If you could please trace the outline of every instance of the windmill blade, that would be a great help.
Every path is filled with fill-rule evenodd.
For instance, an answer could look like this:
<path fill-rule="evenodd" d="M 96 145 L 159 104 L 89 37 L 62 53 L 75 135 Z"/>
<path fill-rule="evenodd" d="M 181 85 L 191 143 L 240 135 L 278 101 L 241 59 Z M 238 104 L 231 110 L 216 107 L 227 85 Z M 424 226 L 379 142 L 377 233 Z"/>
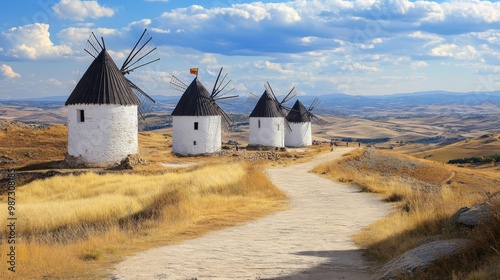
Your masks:
<path fill-rule="evenodd" d="M 321 126 L 324 126 L 330 123 L 325 120 L 310 112 L 307 113 L 310 115 L 312 121 L 317 124 Z"/>
<path fill-rule="evenodd" d="M 234 122 L 232 120 L 229 116 L 222 108 L 218 107 L 218 111 L 221 115 L 222 119 L 224 119 L 224 123 L 223 126 L 228 129 L 233 126 Z"/>
<path fill-rule="evenodd" d="M 173 75 L 172 75 L 170 83 L 169 89 L 171 89 L 183 92 L 189 87 L 179 79 Z"/>
<path fill-rule="evenodd" d="M 222 67 L 221 67 L 212 91 L 211 97 L 214 98 L 218 96 L 219 96 L 220 93 L 224 91 L 226 87 L 230 84 L 232 80 L 230 80 L 227 82 L 225 82 L 225 81 L 227 77 L 228 73 L 227 73 L 220 79 L 223 69 Z M 234 90 L 234 88 L 224 93 L 221 95 L 225 95 Z"/>
<path fill-rule="evenodd" d="M 156 59 L 150 61 L 143 64 L 141 64 L 133 68 L 126 70 L 125 73 L 128 74 L 139 68 L 147 65 L 160 60 L 160 58 L 156 58 Z"/>
<path fill-rule="evenodd" d="M 121 69 L 122 73 L 127 74 L 135 70 L 136 69 L 144 66 L 159 60 L 156 53 L 156 48 L 152 42 L 152 37 L 147 32 L 146 28 L 123 63 Z M 132 67 L 137 64 L 138 66 Z M 139 64 L 137 63 L 142 62 Z"/>
<path fill-rule="evenodd" d="M 240 96 L 238 95 L 233 95 L 229 96 L 221 96 L 213 100 L 217 101 L 227 99 L 236 98 Z"/>
<path fill-rule="evenodd" d="M 231 81 L 230 79 L 221 89 L 220 86 L 218 88 L 214 96 L 213 97 L 219 96 L 220 92 L 224 91 L 224 90 Z M 221 82 L 221 86 L 224 80 L 227 75 L 227 73 Z M 230 91 L 234 90 L 234 88 L 230 90 Z M 229 93 L 227 92 L 225 93 L 223 94 L 225 94 Z"/>
<path fill-rule="evenodd" d="M 314 100 L 308 109 L 308 111 L 311 111 L 315 109 L 321 102 L 322 101 L 318 98 L 316 96 Z"/>
<path fill-rule="evenodd" d="M 132 90 L 137 91 L 136 95 L 138 94 L 144 97 L 144 99 L 146 99 L 154 103 L 155 103 L 155 100 L 152 98 L 146 93 L 131 81 L 130 80 L 126 78 L 126 79 L 128 83 L 132 89 Z"/>
<path fill-rule="evenodd" d="M 225 99 L 222 97 L 228 96 L 226 95 L 230 93 L 234 90 L 236 89 L 234 88 L 231 89 L 227 91 L 222 94 L 217 95 L 214 99 L 214 100 L 223 99 Z M 234 95 L 232 96 L 239 97 L 239 95 L 238 95 Z"/>
<path fill-rule="evenodd" d="M 133 92 L 138 98 L 140 100 L 140 104 L 138 107 L 138 111 L 143 120 L 146 118 L 146 114 L 152 111 L 153 105 L 156 101 L 152 98 L 140 88 L 131 81 L 128 79 L 126 79 Z"/>
<path fill-rule="evenodd" d="M 276 102 L 278 102 L 275 94 L 271 87 L 269 82 L 267 80 L 266 84 L 264 84 L 265 89 L 269 92 Z"/>
<path fill-rule="evenodd" d="M 84 50 L 90 55 L 94 58 L 98 56 L 98 55 L 104 48 L 103 44 L 102 46 L 101 44 L 94 33 L 92 32 L 87 40 L 86 46 L 85 46 Z"/>
<path fill-rule="evenodd" d="M 286 106 L 282 105 L 282 107 L 285 111 L 289 112 L 293 109 L 290 107 Z"/>
<path fill-rule="evenodd" d="M 121 68 L 123 69 L 128 63 L 131 59 L 130 59 L 137 46 L 138 46 L 143 37 L 146 32 L 146 28 L 141 35 L 139 39 L 136 43 L 132 50 L 127 57 L 124 62 Z"/>
<path fill-rule="evenodd" d="M 213 97 L 214 97 L 217 90 L 218 81 L 222 73 L 223 69 L 223 68 L 222 66 L 219 72 L 215 82 L 213 88 L 211 95 Z"/>
<path fill-rule="evenodd" d="M 259 96 L 258 96 L 251 92 L 249 92 L 245 101 L 245 103 L 254 105 L 259 100 Z"/>
<path fill-rule="evenodd" d="M 289 100 L 296 96 L 295 88 L 294 86 L 281 102 L 281 104 L 287 103 Z"/>

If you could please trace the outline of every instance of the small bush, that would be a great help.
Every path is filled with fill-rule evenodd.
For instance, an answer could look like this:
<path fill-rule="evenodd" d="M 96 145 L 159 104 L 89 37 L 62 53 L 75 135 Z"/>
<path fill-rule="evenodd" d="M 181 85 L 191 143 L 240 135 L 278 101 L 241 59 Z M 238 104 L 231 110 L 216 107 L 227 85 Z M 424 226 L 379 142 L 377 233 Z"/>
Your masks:
<path fill-rule="evenodd" d="M 91 248 L 93 249 L 88 249 L 84 251 L 81 255 L 81 259 L 87 261 L 93 260 L 97 260 L 101 257 L 102 253 L 101 251 L 95 248 Z"/>

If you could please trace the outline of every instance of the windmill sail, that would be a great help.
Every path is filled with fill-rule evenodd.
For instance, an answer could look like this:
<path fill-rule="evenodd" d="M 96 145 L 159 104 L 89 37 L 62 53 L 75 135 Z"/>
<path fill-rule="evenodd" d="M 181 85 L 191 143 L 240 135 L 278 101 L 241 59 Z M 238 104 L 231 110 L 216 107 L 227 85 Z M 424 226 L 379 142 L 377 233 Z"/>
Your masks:
<path fill-rule="evenodd" d="M 156 53 L 156 48 L 152 42 L 152 38 L 147 32 L 146 28 L 125 60 L 120 70 L 125 74 L 128 74 L 139 68 L 155 62 L 159 60 Z"/>
<path fill-rule="evenodd" d="M 122 67 L 120 69 L 121 74 L 126 75 L 141 67 L 148 65 L 159 60 L 156 53 L 156 48 L 153 44 L 151 36 L 147 32 L 146 28 L 123 63 Z M 129 79 L 125 78 L 133 93 L 140 101 L 138 108 L 139 115 L 144 119 L 145 119 L 147 113 L 151 111 L 155 102 L 155 100 L 148 95 L 144 91 L 131 81 Z M 92 32 L 88 39 L 84 50 L 95 59 L 106 47 L 103 38 L 99 41 L 96 35 Z"/>
<path fill-rule="evenodd" d="M 104 48 L 104 47 L 99 41 L 94 33 L 92 32 L 88 39 L 85 47 L 84 50 L 85 51 L 91 56 L 95 59 Z"/>
<path fill-rule="evenodd" d="M 170 83 L 169 89 L 171 89 L 183 92 L 188 88 L 188 85 L 187 85 L 179 79 L 176 76 L 172 75 Z"/>
<path fill-rule="evenodd" d="M 308 122 L 312 122 L 323 126 L 329 123 L 311 112 L 320 104 L 320 100 L 316 97 L 309 107 L 310 108 L 306 108 L 298 99 L 290 110 L 287 116 L 287 121 L 297 123 Z"/>
<path fill-rule="evenodd" d="M 152 98 L 140 88 L 128 79 L 126 79 L 134 94 L 138 97 L 140 101 L 140 105 L 138 107 L 138 111 L 140 115 L 143 119 L 145 119 L 147 112 L 151 112 L 153 104 L 155 103 L 155 100 Z"/>
<path fill-rule="evenodd" d="M 185 92 L 171 115 L 196 115 L 196 116 L 209 114 L 210 116 L 214 110 L 216 115 L 220 115 L 224 121 L 223 126 L 226 130 L 233 126 L 233 122 L 229 116 L 219 105 L 220 101 L 240 97 L 237 95 L 227 95 L 234 90 L 234 88 L 224 91 L 231 81 L 232 80 L 226 81 L 228 73 L 222 75 L 223 68 L 221 68 L 215 82 L 211 93 L 208 92 L 198 79 L 198 75 L 189 86 L 172 74 L 169 88 L 175 90 Z"/>
<path fill-rule="evenodd" d="M 283 98 L 281 102 L 278 101 L 277 97 L 272 88 L 269 82 L 267 82 L 263 85 L 266 89 L 271 95 L 273 99 L 277 106 L 282 117 L 285 118 L 285 123 L 288 129 L 291 130 L 291 128 L 287 120 L 287 115 L 290 110 L 290 108 L 285 106 L 284 104 L 286 103 L 294 97 L 296 96 L 295 89 L 295 87 L 292 88 L 287 95 Z"/>

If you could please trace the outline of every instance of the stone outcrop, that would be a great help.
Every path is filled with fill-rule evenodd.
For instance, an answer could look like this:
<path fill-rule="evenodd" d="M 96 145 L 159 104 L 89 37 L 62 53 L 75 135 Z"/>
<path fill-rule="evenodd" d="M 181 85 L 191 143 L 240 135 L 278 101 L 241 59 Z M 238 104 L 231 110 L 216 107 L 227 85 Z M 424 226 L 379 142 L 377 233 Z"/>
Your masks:
<path fill-rule="evenodd" d="M 497 192 L 489 197 L 484 203 L 479 204 L 469 207 L 462 207 L 451 217 L 450 221 L 453 226 L 464 226 L 473 228 L 480 224 L 489 223 L 492 218 L 492 209 L 493 205 L 500 204 L 500 192 Z"/>
<path fill-rule="evenodd" d="M 382 277 L 378 278 L 386 280 L 391 279 L 397 279 L 403 275 L 411 275 L 428 266 L 434 261 L 447 256 L 451 256 L 458 253 L 468 245 L 469 241 L 465 239 L 453 239 L 449 240 L 440 240 L 431 242 L 420 246 L 410 250 L 388 262 L 381 270 Z"/>

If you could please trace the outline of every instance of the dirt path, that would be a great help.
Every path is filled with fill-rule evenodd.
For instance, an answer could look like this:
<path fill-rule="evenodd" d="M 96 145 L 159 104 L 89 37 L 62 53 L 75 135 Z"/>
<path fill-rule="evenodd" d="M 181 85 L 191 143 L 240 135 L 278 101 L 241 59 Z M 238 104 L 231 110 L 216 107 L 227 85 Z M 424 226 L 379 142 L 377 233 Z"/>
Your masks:
<path fill-rule="evenodd" d="M 390 208 L 373 196 L 342 185 L 308 172 L 312 168 L 319 163 L 339 157 L 348 150 L 344 148 L 321 155 L 311 162 L 282 168 L 273 168 L 268 170 L 271 180 L 291 196 L 291 209 L 277 213 L 243 225 L 208 234 L 200 238 L 186 241 L 180 244 L 156 248 L 134 255 L 116 266 L 113 279 L 284 279 L 370 279 L 370 276 L 363 271 L 367 266 L 360 252 L 351 241 L 350 235 L 387 214 Z"/>

